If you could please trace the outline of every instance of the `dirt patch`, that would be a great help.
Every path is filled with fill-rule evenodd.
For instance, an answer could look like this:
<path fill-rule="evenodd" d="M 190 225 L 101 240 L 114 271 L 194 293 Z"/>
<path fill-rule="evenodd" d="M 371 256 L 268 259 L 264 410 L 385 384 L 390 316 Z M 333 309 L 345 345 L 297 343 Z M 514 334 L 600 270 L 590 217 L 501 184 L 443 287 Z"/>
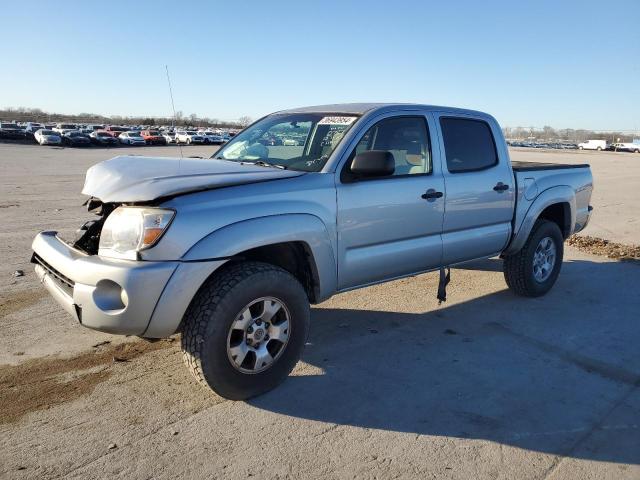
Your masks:
<path fill-rule="evenodd" d="M 626 245 L 595 237 L 589 236 L 582 236 L 574 235 L 567 240 L 567 244 L 582 251 L 592 254 L 603 256 L 614 259 L 632 261 L 636 261 L 640 260 L 640 246 L 634 245 Z"/>
<path fill-rule="evenodd" d="M 0 297 L 0 319 L 10 314 L 24 309 L 36 303 L 44 297 L 44 294 L 42 290 L 28 290 L 24 291 L 17 291 L 4 296 Z"/>
<path fill-rule="evenodd" d="M 172 347 L 173 343 L 169 339 L 152 343 L 144 341 L 117 345 L 107 345 L 71 358 L 47 357 L 30 360 L 16 366 L 0 365 L 0 424 L 15 422 L 28 413 L 38 410 L 47 409 L 91 393 L 96 385 L 106 380 L 112 374 L 114 362 L 126 362 L 153 351 Z"/>

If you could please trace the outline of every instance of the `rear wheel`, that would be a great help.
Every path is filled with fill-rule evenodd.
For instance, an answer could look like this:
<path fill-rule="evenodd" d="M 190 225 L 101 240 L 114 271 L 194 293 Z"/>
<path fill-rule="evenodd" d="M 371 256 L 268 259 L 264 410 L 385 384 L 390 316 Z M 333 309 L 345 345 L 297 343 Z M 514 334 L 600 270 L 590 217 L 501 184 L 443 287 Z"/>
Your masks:
<path fill-rule="evenodd" d="M 506 256 L 503 263 L 504 277 L 509 288 L 518 295 L 533 297 L 541 296 L 547 293 L 553 286 L 560 272 L 563 256 L 563 239 L 561 231 L 557 224 L 546 220 L 538 220 L 534 226 L 527 241 L 520 251 L 513 255 Z"/>
<path fill-rule="evenodd" d="M 186 364 L 198 382 L 210 388 L 222 397 L 234 400 L 247 399 L 273 389 L 287 377 L 301 356 L 309 330 L 309 302 L 303 287 L 290 273 L 276 266 L 258 262 L 245 262 L 227 268 L 207 281 L 196 295 L 185 314 L 182 341 L 183 356 Z"/>

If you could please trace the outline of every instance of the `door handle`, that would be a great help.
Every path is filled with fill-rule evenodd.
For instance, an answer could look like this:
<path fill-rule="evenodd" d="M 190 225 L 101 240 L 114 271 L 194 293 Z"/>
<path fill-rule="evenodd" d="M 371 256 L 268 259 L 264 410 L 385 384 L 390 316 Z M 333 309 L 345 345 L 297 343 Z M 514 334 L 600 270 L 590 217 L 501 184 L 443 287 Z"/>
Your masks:
<path fill-rule="evenodd" d="M 501 192 L 509 189 L 509 185 L 503 184 L 502 182 L 498 182 L 493 188 L 494 191 Z"/>
<path fill-rule="evenodd" d="M 443 192 L 436 191 L 435 189 L 430 189 L 425 192 L 425 193 L 421 195 L 421 199 L 422 198 L 426 200 L 440 198 L 443 196 Z"/>

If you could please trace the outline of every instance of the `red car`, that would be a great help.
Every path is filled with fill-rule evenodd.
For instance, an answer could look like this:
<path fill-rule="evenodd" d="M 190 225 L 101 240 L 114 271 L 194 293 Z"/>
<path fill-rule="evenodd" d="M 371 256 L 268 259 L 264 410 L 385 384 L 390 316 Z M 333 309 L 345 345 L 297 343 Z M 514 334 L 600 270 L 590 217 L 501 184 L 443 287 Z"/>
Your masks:
<path fill-rule="evenodd" d="M 129 129 L 125 127 L 108 125 L 102 130 L 100 131 L 105 131 L 112 135 L 114 138 L 118 138 L 119 135 L 124 132 L 129 131 Z"/>
<path fill-rule="evenodd" d="M 161 145 L 165 145 L 167 144 L 166 140 L 159 131 L 155 130 L 145 130 L 141 132 L 141 134 L 147 144 L 150 145 L 156 144 Z"/>

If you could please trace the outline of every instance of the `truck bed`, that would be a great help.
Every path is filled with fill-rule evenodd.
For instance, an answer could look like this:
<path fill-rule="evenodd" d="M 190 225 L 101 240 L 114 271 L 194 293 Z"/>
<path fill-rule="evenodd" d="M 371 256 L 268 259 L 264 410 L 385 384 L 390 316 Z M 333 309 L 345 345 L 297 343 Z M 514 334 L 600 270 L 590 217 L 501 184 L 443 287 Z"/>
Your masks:
<path fill-rule="evenodd" d="M 512 161 L 511 163 L 514 171 L 519 172 L 527 171 L 546 170 L 566 169 L 571 168 L 589 168 L 589 164 L 566 164 L 548 163 L 538 162 L 516 161 Z"/>

